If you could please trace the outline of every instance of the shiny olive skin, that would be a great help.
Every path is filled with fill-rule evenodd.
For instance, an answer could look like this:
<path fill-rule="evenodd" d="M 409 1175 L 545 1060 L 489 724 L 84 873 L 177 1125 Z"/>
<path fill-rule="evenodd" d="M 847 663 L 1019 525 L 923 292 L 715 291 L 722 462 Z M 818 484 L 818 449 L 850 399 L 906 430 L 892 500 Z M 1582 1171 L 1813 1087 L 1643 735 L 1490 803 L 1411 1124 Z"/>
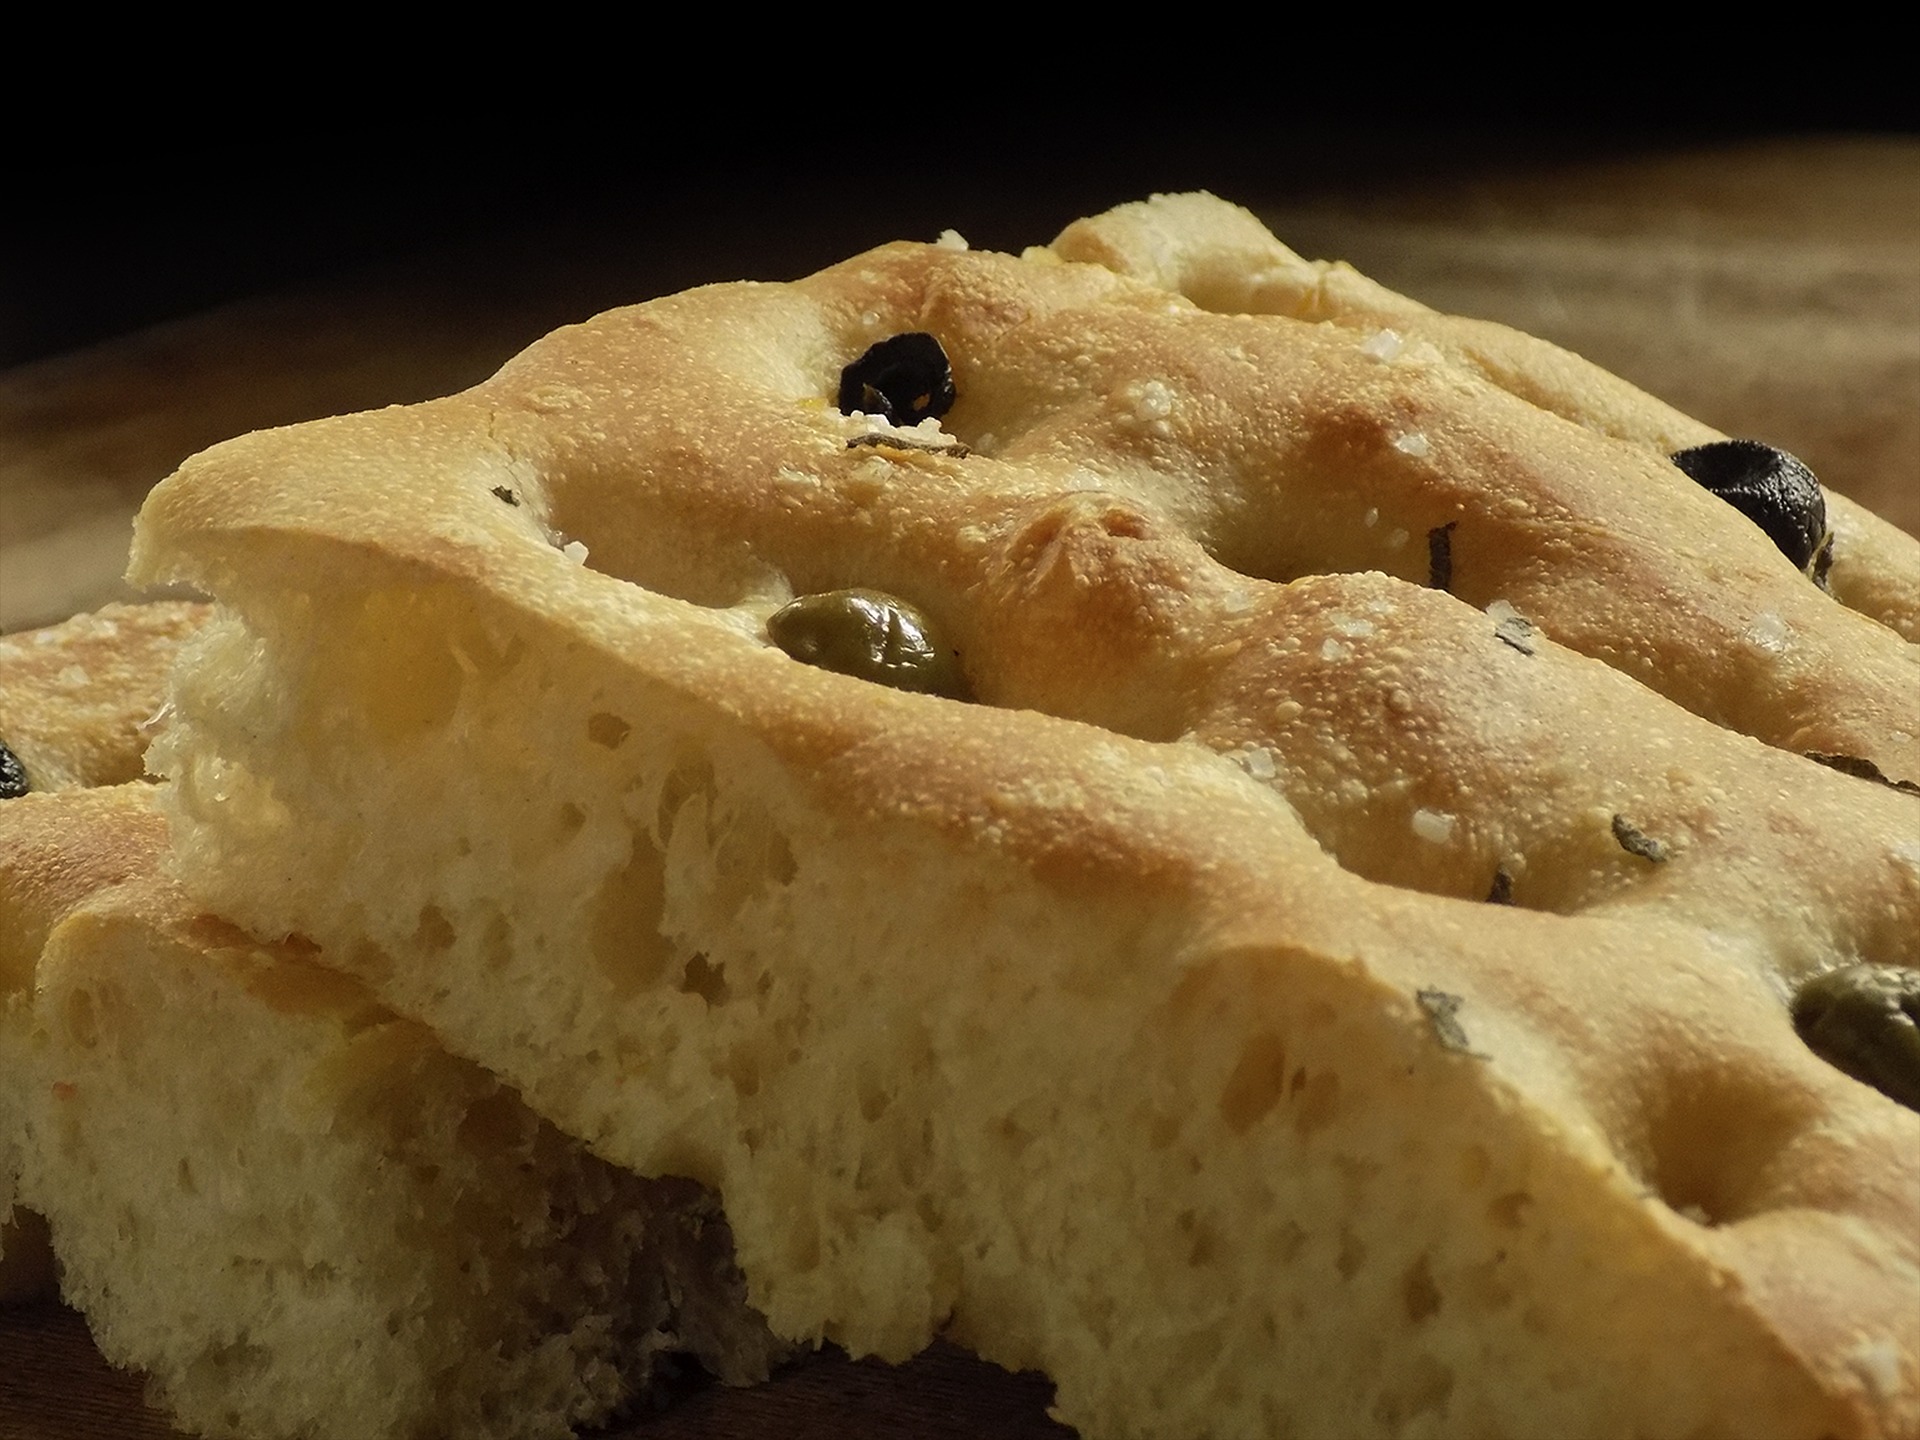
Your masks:
<path fill-rule="evenodd" d="M 767 630 L 772 641 L 795 660 L 897 689 L 958 699 L 968 699 L 968 688 L 955 653 L 923 611 L 893 596 L 874 589 L 856 588 L 810 594 L 797 598 L 770 617 Z"/>
<path fill-rule="evenodd" d="M 1914 1110 L 1920 1110 L 1920 969 L 1872 964 L 1854 964 L 1827 971 L 1807 981 L 1793 998 L 1792 1017 L 1797 1031 L 1815 1053 L 1846 1073 Z"/>
<path fill-rule="evenodd" d="M 909 427 L 927 419 L 943 417 L 956 401 L 957 393 L 950 362 L 938 339 L 929 332 L 905 332 L 876 343 L 842 371 L 837 400 L 838 409 L 845 414 L 860 413 L 881 416 L 894 425 Z"/>
<path fill-rule="evenodd" d="M 1726 440 L 1680 450 L 1669 457 L 1680 470 L 1755 522 L 1791 561 L 1824 589 L 1833 541 L 1828 527 L 1824 494 L 1812 471 L 1792 454 L 1753 440 Z"/>

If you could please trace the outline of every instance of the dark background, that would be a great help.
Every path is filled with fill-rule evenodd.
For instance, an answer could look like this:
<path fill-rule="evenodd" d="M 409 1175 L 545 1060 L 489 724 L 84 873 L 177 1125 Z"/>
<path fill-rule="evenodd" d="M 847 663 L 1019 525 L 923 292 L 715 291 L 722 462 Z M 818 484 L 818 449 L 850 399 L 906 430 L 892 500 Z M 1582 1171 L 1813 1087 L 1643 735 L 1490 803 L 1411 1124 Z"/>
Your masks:
<path fill-rule="evenodd" d="M 1446 118 L 1316 116 L 1270 104 L 1194 113 L 1172 104 L 1111 114 L 1063 108 L 995 119 L 991 102 L 971 105 L 963 126 L 948 112 L 843 115 L 801 124 L 763 111 L 712 118 L 636 115 L 628 127 L 556 125 L 552 135 L 509 142 L 416 126 L 352 143 L 330 134 L 248 143 L 244 116 L 214 137 L 122 131 L 50 157 L 15 189 L 15 223 L 0 225 L 0 368 L 18 365 L 232 300 L 329 284 L 344 275 L 432 266 L 436 283 L 479 291 L 540 285 L 544 267 L 617 273 L 625 253 L 660 291 L 727 277 L 788 278 L 890 238 L 930 238 L 951 225 L 977 246 L 1008 249 L 1045 241 L 1071 219 L 1153 191 L 1198 188 L 1271 202 L 1465 180 L 1549 162 L 1632 156 L 1734 139 L 1810 133 L 1914 133 L 1909 107 L 1866 98 L 1781 113 L 1770 92 L 1681 114 L 1608 108 L 1587 119 L 1515 113 Z M 789 273 L 762 274 L 773 254 Z"/>

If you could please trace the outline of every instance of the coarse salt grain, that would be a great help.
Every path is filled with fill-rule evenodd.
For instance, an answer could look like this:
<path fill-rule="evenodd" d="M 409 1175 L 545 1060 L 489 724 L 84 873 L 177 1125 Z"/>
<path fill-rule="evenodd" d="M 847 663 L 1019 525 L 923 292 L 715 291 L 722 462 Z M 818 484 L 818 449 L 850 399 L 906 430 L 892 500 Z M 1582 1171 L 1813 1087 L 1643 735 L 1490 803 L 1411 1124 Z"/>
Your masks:
<path fill-rule="evenodd" d="M 940 248 L 962 251 L 970 250 L 969 242 L 956 230 L 949 228 L 943 230 L 935 243 Z"/>
<path fill-rule="evenodd" d="M 1745 633 L 1748 641 L 1757 648 L 1769 653 L 1780 654 L 1788 650 L 1791 637 L 1790 628 L 1781 616 L 1773 612 L 1763 612 L 1756 616 Z"/>
<path fill-rule="evenodd" d="M 571 540 L 561 547 L 562 553 L 577 564 L 585 565 L 588 555 L 588 548 L 584 543 L 577 540 Z"/>
<path fill-rule="evenodd" d="M 1150 380 L 1143 383 L 1134 394 L 1134 413 L 1140 420 L 1153 420 L 1164 419 L 1172 412 L 1174 395 L 1166 384 L 1158 380 Z"/>
<path fill-rule="evenodd" d="M 1323 641 L 1319 653 L 1322 659 L 1328 661 L 1334 661 L 1346 658 L 1350 652 L 1349 647 L 1330 637 Z"/>
<path fill-rule="evenodd" d="M 1437 844 L 1445 843 L 1451 838 L 1455 824 L 1455 817 L 1451 814 L 1420 808 L 1415 811 L 1411 819 L 1411 829 L 1420 839 Z"/>
<path fill-rule="evenodd" d="M 1250 744 L 1241 752 L 1243 765 L 1249 775 L 1256 780 L 1269 781 L 1275 777 L 1277 769 L 1272 753 L 1264 747 Z"/>
<path fill-rule="evenodd" d="M 1430 452 L 1430 444 L 1424 433 L 1414 432 L 1395 437 L 1390 443 L 1395 450 L 1410 457 L 1419 458 L 1427 456 Z"/>
<path fill-rule="evenodd" d="M 1901 1364 L 1898 1348 L 1891 1341 L 1862 1339 L 1846 1353 L 1846 1359 L 1877 1395 L 1884 1400 L 1898 1394 L 1901 1388 Z"/>
<path fill-rule="evenodd" d="M 1388 327 L 1377 331 L 1360 346 L 1363 353 L 1377 360 L 1390 360 L 1400 352 L 1404 344 L 1402 337 L 1395 331 Z"/>

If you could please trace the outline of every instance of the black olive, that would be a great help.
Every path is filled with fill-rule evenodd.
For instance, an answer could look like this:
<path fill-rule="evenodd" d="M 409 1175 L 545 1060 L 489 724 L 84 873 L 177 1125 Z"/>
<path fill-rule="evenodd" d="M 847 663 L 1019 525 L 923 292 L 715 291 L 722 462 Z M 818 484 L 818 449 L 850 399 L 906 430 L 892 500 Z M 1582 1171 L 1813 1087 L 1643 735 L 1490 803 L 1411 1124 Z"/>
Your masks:
<path fill-rule="evenodd" d="M 837 404 L 841 412 L 884 416 L 892 425 L 909 426 L 945 415 L 958 397 L 948 357 L 937 338 L 927 332 L 908 332 L 880 341 L 842 371 Z"/>
<path fill-rule="evenodd" d="M 968 688 L 954 652 L 942 639 L 932 621 L 917 608 L 883 592 L 870 589 L 851 589 L 803 595 L 769 617 L 768 635 L 785 653 L 804 663 L 902 690 L 968 699 Z"/>
<path fill-rule="evenodd" d="M 1872 761 L 1864 758 L 1835 753 L 1809 751 L 1804 753 L 1805 757 L 1845 774 L 1877 783 L 1907 793 L 1920 794 L 1920 783 L 1903 780 L 1895 780 L 1888 776 Z"/>
<path fill-rule="evenodd" d="M 1446 591 L 1450 589 L 1453 569 L 1451 546 L 1451 538 L 1457 522 L 1448 522 L 1447 524 L 1429 529 L 1428 536 L 1429 557 L 1430 565 L 1429 588 Z"/>
<path fill-rule="evenodd" d="M 0 743 L 0 799 L 16 798 L 26 794 L 30 788 L 24 767 L 15 755 L 4 743 Z"/>
<path fill-rule="evenodd" d="M 1874 964 L 1853 964 L 1830 970 L 1804 983 L 1792 1003 L 1792 1018 L 1799 1035 L 1815 1053 L 1844 1072 L 1909 1107 L 1920 1111 L 1920 969 Z"/>
<path fill-rule="evenodd" d="M 1789 453 L 1753 440 L 1731 440 L 1711 443 L 1675 452 L 1670 458 L 1679 469 L 1755 522 L 1794 564 L 1825 589 L 1832 545 L 1823 491 L 1809 467 Z"/>

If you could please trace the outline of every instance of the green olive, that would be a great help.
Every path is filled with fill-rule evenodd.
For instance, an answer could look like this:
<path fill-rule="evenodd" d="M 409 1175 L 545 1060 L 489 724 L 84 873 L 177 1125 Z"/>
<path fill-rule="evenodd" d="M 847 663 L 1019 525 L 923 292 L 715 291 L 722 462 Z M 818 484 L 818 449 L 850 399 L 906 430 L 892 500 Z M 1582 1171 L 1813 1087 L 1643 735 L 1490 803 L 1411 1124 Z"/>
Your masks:
<path fill-rule="evenodd" d="M 785 653 L 802 662 L 897 689 L 961 699 L 968 699 L 968 688 L 956 655 L 924 612 L 898 598 L 874 589 L 857 588 L 803 595 L 774 613 L 768 621 L 768 635 Z"/>
<path fill-rule="evenodd" d="M 1797 1032 L 1814 1052 L 1844 1072 L 1909 1107 L 1920 1111 L 1920 969 L 1863 963 L 1844 966 L 1816 976 L 1803 985 L 1793 1000 L 1792 1015 Z"/>

